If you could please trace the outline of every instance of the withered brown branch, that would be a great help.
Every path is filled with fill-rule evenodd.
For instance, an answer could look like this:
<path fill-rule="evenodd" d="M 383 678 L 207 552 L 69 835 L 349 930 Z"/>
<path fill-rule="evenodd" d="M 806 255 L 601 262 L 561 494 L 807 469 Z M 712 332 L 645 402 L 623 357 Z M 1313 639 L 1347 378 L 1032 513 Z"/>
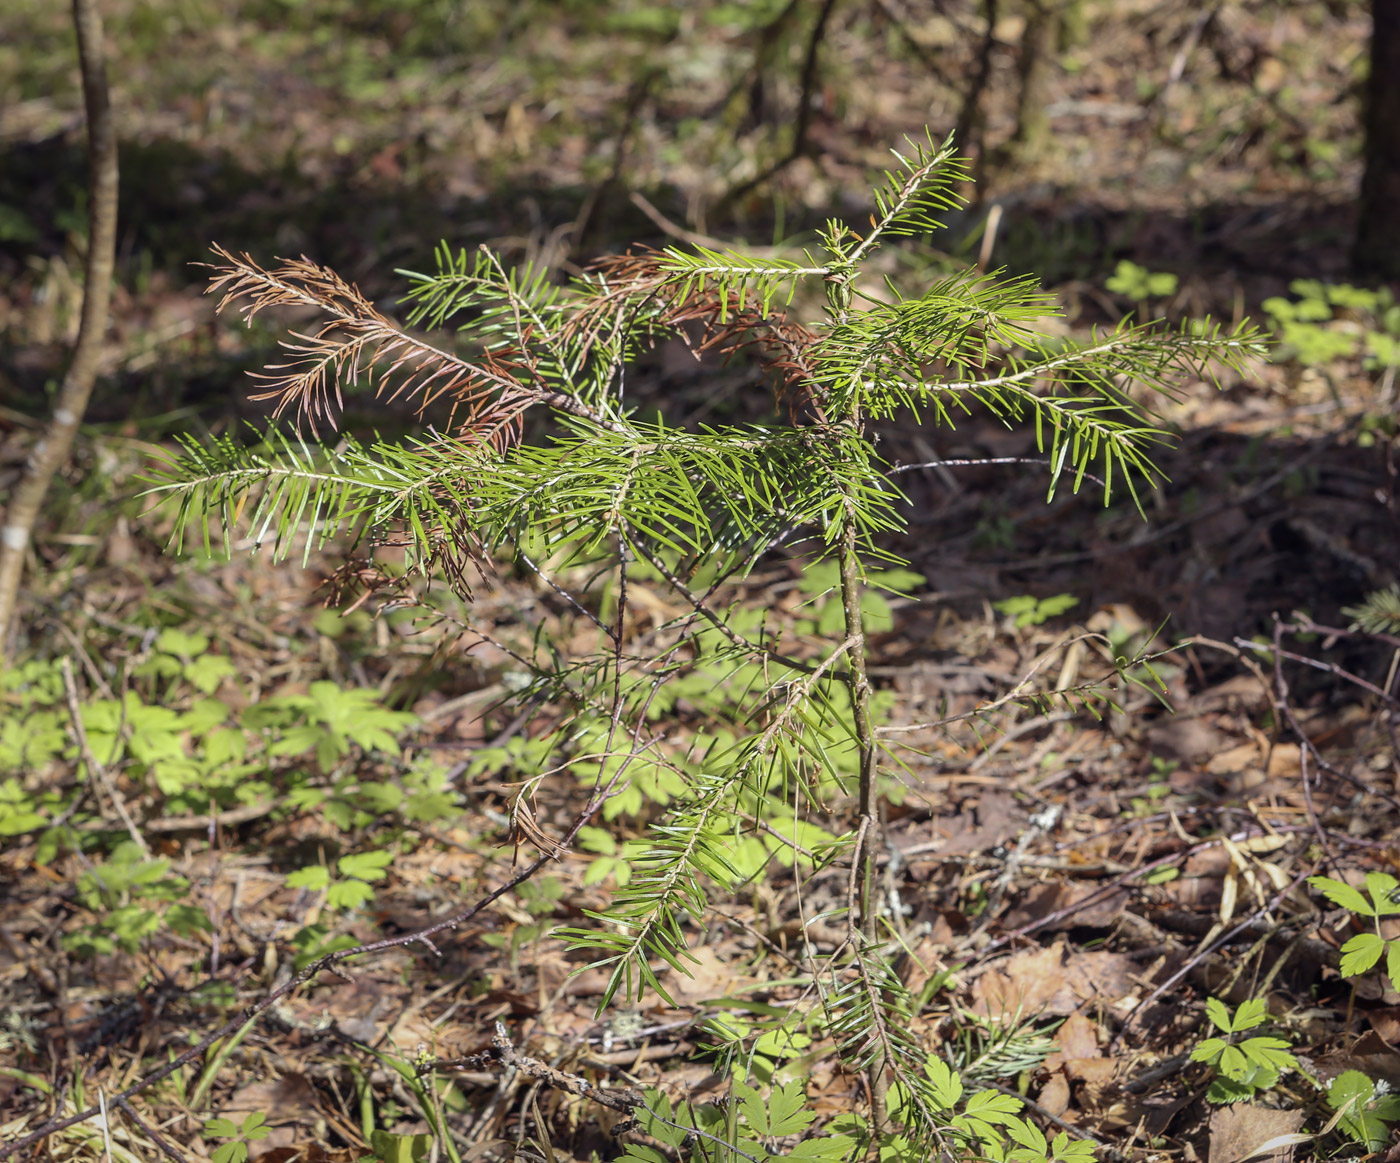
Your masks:
<path fill-rule="evenodd" d="M 604 289 L 586 309 L 577 313 L 570 325 L 584 343 L 594 344 L 606 323 L 617 329 L 625 325 L 629 310 L 636 312 L 654 303 L 656 323 L 672 329 L 688 323 L 699 324 L 699 337 L 686 337 L 697 354 L 714 349 L 727 357 L 745 349 L 755 349 L 764 368 L 778 375 L 779 399 L 787 399 L 791 407 L 807 404 L 820 424 L 827 421 L 814 387 L 815 367 L 808 354 L 820 338 L 814 330 L 788 318 L 785 310 L 764 311 L 758 298 L 741 289 L 718 292 L 677 283 L 674 274 L 663 265 L 663 253 L 651 250 L 631 250 L 621 255 L 602 257 L 590 269 Z"/>
<path fill-rule="evenodd" d="M 483 350 L 471 362 L 417 338 L 379 312 L 354 284 L 306 258 L 282 260 L 270 271 L 245 254 L 239 256 L 215 245 L 222 263 L 209 265 L 215 273 L 206 292 L 222 294 L 217 309 L 220 313 L 236 302 L 246 324 L 262 311 L 275 306 L 310 307 L 329 317 L 316 331 L 291 333 L 298 342 L 282 341 L 291 358 L 254 375 L 270 387 L 250 397 L 256 401 L 275 400 L 274 418 L 294 408 L 299 422 L 304 417 L 315 434 L 319 421 L 335 428 L 337 412 L 343 408 L 342 386 L 378 374 L 376 395 L 391 400 L 416 398 L 419 413 L 444 398 L 450 406 L 448 427 L 457 438 L 477 440 L 503 451 L 519 438 L 522 415 L 535 404 L 549 406 L 615 429 L 617 423 L 580 400 L 546 385 L 532 372 L 529 354 L 514 348 Z"/>
<path fill-rule="evenodd" d="M 113 1105 L 119 1109 L 145 1134 L 153 1141 L 163 1154 L 179 1163 L 188 1163 L 187 1158 L 154 1129 L 146 1123 L 124 1097 L 114 1100 Z"/>
<path fill-rule="evenodd" d="M 0 669 L 4 668 L 6 642 L 24 571 L 32 555 L 31 536 L 52 480 L 71 451 L 100 368 L 113 284 L 118 212 L 118 149 L 107 78 L 101 13 L 97 0 L 73 0 L 73 16 L 88 132 L 90 168 L 89 228 L 81 318 L 73 357 L 55 399 L 51 419 L 29 453 L 6 506 L 0 508 Z"/>

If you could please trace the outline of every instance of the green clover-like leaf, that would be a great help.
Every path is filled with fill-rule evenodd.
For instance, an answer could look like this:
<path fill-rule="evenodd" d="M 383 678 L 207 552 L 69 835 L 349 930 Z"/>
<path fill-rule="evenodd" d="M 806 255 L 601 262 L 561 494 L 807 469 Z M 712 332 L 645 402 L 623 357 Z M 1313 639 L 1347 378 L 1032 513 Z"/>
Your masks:
<path fill-rule="evenodd" d="M 1218 1068 L 1226 1077 L 1239 1081 L 1243 1081 L 1247 1079 L 1254 1069 L 1248 1061 L 1243 1051 L 1238 1047 L 1231 1045 L 1227 1045 L 1221 1054 Z"/>
<path fill-rule="evenodd" d="M 1373 907 L 1357 889 L 1340 881 L 1321 876 L 1307 878 L 1310 885 L 1332 903 L 1363 916 L 1374 916 Z"/>
<path fill-rule="evenodd" d="M 240 1134 L 245 1138 L 256 1141 L 265 1138 L 270 1134 L 271 1128 L 266 1125 L 266 1116 L 260 1112 L 252 1112 L 246 1116 L 240 1129 Z"/>
<path fill-rule="evenodd" d="M 1363 933 L 1352 937 L 1341 948 L 1340 970 L 1343 976 L 1348 977 L 1356 976 L 1369 970 L 1376 964 L 1385 948 L 1386 944 L 1383 938 L 1373 933 Z"/>
<path fill-rule="evenodd" d="M 296 871 L 288 875 L 286 882 L 288 887 L 309 889 L 316 891 L 326 888 L 330 882 L 330 872 L 325 866 L 317 865 L 307 867 Z"/>
<path fill-rule="evenodd" d="M 327 891 L 327 903 L 331 908 L 340 909 L 356 908 L 369 902 L 375 897 L 374 889 L 364 881 L 351 879 L 333 883 Z"/>
<path fill-rule="evenodd" d="M 1249 998 L 1238 1007 L 1231 1026 L 1231 1032 L 1239 1032 L 1253 1028 L 1263 1023 L 1267 1016 L 1267 1004 L 1264 998 Z"/>
<path fill-rule="evenodd" d="M 1212 997 L 1207 1000 L 1205 1008 L 1208 1019 L 1220 1030 L 1225 1033 L 1233 1032 L 1233 1023 L 1228 1009 L 1220 999 Z"/>
<path fill-rule="evenodd" d="M 1375 915 L 1379 916 L 1400 914 L 1400 900 L 1393 899 L 1400 888 L 1400 883 L 1393 875 L 1373 871 L 1366 874 L 1366 886 L 1374 905 Z"/>
<path fill-rule="evenodd" d="M 1257 1088 L 1250 1083 L 1238 1082 L 1221 1075 L 1212 1080 L 1206 1095 L 1208 1102 L 1219 1105 L 1232 1103 L 1253 1098 L 1257 1092 Z"/>
<path fill-rule="evenodd" d="M 1239 1048 L 1250 1061 L 1273 1071 L 1296 1068 L 1297 1063 L 1290 1051 L 1288 1042 L 1276 1037 L 1256 1037 L 1245 1040 Z"/>
<path fill-rule="evenodd" d="M 1214 1063 L 1229 1046 L 1227 1042 L 1219 1038 L 1209 1038 L 1200 1043 L 1191 1053 L 1190 1060 L 1199 1062 Z"/>
<path fill-rule="evenodd" d="M 963 1094 L 963 1085 L 960 1077 L 950 1066 L 939 1057 L 931 1055 L 926 1064 L 926 1072 L 933 1085 L 933 1097 L 944 1110 L 951 1110 L 957 1103 Z"/>
<path fill-rule="evenodd" d="M 385 878 L 387 874 L 385 869 L 393 861 L 393 853 L 382 850 L 348 855 L 340 858 L 337 866 L 342 875 L 354 877 L 363 881 L 377 881 Z"/>
<path fill-rule="evenodd" d="M 1370 1102 L 1374 1094 L 1374 1082 L 1365 1074 L 1356 1070 L 1347 1070 L 1338 1075 L 1327 1088 L 1327 1101 L 1332 1110 L 1338 1110 L 1354 1099 L 1360 1106 Z"/>

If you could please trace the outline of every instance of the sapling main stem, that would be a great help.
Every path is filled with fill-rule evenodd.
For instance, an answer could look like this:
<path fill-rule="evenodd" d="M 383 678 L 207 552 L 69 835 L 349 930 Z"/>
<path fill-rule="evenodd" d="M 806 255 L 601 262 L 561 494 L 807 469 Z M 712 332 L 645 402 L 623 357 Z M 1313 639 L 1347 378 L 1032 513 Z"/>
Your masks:
<path fill-rule="evenodd" d="M 867 948 L 878 943 L 877 862 L 883 839 L 877 794 L 875 730 L 870 711 L 870 694 L 862 604 L 864 581 L 859 552 L 855 499 L 848 488 L 844 492 L 844 513 L 838 552 L 844 627 L 849 646 L 845 676 L 858 750 L 858 803 L 859 821 L 851 875 L 856 881 L 859 916 L 854 921 L 858 928 L 858 941 Z M 885 1132 L 887 1079 L 884 1055 L 879 1055 L 871 1062 L 867 1074 L 871 1105 L 871 1130 L 877 1138 Z M 826 284 L 831 315 L 839 323 L 845 323 L 851 302 L 849 267 Z M 859 434 L 863 426 L 859 392 L 853 394 L 849 412 L 840 423 Z"/>

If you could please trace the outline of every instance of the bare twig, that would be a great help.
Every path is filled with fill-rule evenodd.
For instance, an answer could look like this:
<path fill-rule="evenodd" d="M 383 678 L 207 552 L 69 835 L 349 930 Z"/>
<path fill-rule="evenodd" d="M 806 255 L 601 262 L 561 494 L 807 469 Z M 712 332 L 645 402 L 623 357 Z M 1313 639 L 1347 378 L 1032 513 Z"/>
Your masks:
<path fill-rule="evenodd" d="M 827 25 L 838 0 L 823 0 L 808 39 L 800 85 L 800 96 L 792 143 L 784 155 L 754 176 L 728 192 L 720 201 L 723 206 L 732 205 L 745 195 L 764 184 L 807 152 L 813 97 L 816 87 L 820 49 Z"/>
<path fill-rule="evenodd" d="M 611 1109 L 626 1114 L 632 1114 L 642 1103 L 642 1094 L 628 1088 L 602 1088 L 580 1076 L 567 1073 L 521 1053 L 514 1047 L 504 1023 L 497 1021 L 491 1043 L 491 1054 L 500 1063 L 553 1088 L 587 1098 Z M 435 1068 L 437 1064 L 431 1062 L 418 1069 L 422 1074 Z"/>
<path fill-rule="evenodd" d="M 932 49 L 922 43 L 912 32 L 908 25 L 909 14 L 903 5 L 902 0 L 875 0 L 876 5 L 895 29 L 926 70 L 941 83 L 953 87 L 952 82 L 945 74 Z"/>
<path fill-rule="evenodd" d="M 188 1163 L 186 1157 L 144 1121 L 124 1097 L 118 1096 L 113 1099 L 113 1105 L 122 1111 L 142 1132 L 148 1136 L 167 1157 L 174 1160 L 178 1163 Z"/>
<path fill-rule="evenodd" d="M 1271 702 L 1277 704 L 1278 694 L 1274 683 L 1251 654 L 1274 654 L 1276 668 L 1284 659 L 1325 671 L 1394 705 L 1395 699 L 1388 692 L 1335 664 L 1285 650 L 1280 646 L 1263 644 L 1237 637 L 1232 644 L 1197 636 L 1189 644 L 1207 646 L 1230 654 L 1248 668 L 1265 689 Z M 1365 781 L 1350 772 L 1329 764 L 1303 729 L 1285 697 L 1283 704 L 1274 708 L 1287 722 L 1299 741 L 1300 749 L 1309 756 L 1318 769 L 1343 780 L 1365 794 L 1384 800 L 1396 811 L 1400 811 L 1400 799 L 1383 788 Z M 1371 635 L 1319 626 L 1304 617 L 1283 628 L 1287 631 L 1317 633 L 1349 637 L 1368 637 L 1386 643 L 1400 645 L 1400 640 L 1384 634 Z"/>
<path fill-rule="evenodd" d="M 1221 845 L 1221 838 L 1214 838 L 1165 855 L 1116 877 L 1085 897 L 1012 931 L 1003 934 L 972 954 L 978 961 L 983 960 L 990 954 L 1021 938 L 1048 926 L 1056 924 L 1098 903 L 1128 883 L 1152 871 Z M 1239 841 L 1248 838 L 1242 832 L 1229 838 Z M 1279 828 L 1278 831 L 1298 830 Z"/>
<path fill-rule="evenodd" d="M 968 153 L 976 129 L 980 139 L 981 105 L 982 97 L 989 84 L 992 70 L 992 57 L 996 42 L 996 29 L 999 19 L 999 0 L 983 0 L 985 19 L 985 30 L 980 42 L 977 54 L 977 64 L 967 91 L 964 95 L 954 132 L 953 137 L 963 151 Z M 984 164 L 986 151 L 979 141 L 979 165 Z"/>
<path fill-rule="evenodd" d="M 121 795 L 102 762 L 98 760 L 91 748 L 82 718 L 80 702 L 70 659 L 65 656 L 60 664 L 71 723 L 81 756 L 87 766 L 91 777 L 109 800 L 132 840 L 147 860 L 151 857 L 150 849 L 130 814 Z"/>
<path fill-rule="evenodd" d="M 1311 741 L 1298 723 L 1290 702 L 1290 690 L 1283 671 L 1282 642 L 1283 626 L 1276 614 L 1274 620 L 1273 692 L 1276 711 L 1282 714 L 1300 740 L 1300 772 L 1305 809 L 1329 867 L 1335 866 L 1336 859 L 1318 816 L 1312 793 L 1313 781 L 1310 761 L 1315 753 Z"/>

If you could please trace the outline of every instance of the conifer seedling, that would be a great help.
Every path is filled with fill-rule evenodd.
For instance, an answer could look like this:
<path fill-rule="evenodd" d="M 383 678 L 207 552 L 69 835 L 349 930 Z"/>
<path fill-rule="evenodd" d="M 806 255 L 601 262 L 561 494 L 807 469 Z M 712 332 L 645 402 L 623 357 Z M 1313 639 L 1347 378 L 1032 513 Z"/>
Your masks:
<path fill-rule="evenodd" d="M 756 835 L 807 860 L 848 868 L 836 950 L 802 952 L 816 986 L 812 1013 L 849 1067 L 866 1072 L 874 1102 L 868 1128 L 885 1131 L 887 1091 L 910 1150 L 960 1135 L 911 1026 L 911 1001 L 887 952 L 889 904 L 879 886 L 881 773 L 889 769 L 866 643 L 870 575 L 904 565 L 887 547 L 909 521 L 900 468 L 876 439 L 881 423 L 948 425 L 977 411 L 1035 432 L 1051 496 L 1095 482 L 1106 502 L 1159 482 L 1150 453 L 1170 437 L 1141 402 L 1189 375 L 1210 381 L 1262 353 L 1254 327 L 1120 325 L 1071 340 L 1039 330 L 1056 305 L 1031 277 L 955 269 L 912 294 L 867 269 L 881 246 L 934 231 L 969 176 L 950 143 L 909 141 L 876 189 L 868 223 L 826 222 L 808 251 L 785 258 L 706 248 L 630 249 L 562 282 L 539 268 L 510 269 L 492 250 L 438 251 L 436 271 L 411 276 L 409 325 L 394 322 L 336 274 L 302 258 L 268 267 L 221 249 L 212 288 L 250 320 L 266 307 L 314 307 L 324 322 L 289 340 L 260 397 L 303 422 L 296 435 L 274 426 L 259 443 L 192 439 L 152 474 L 151 489 L 177 506 L 176 548 L 227 546 L 246 535 L 273 557 L 326 550 L 337 537 L 349 541 L 339 583 L 391 590 L 397 603 L 471 600 L 477 573 L 503 561 L 540 578 L 540 590 L 596 642 L 581 654 L 548 639 L 514 649 L 518 696 L 564 709 L 549 763 L 586 762 L 600 787 L 666 787 L 644 810 L 645 844 L 632 846 L 609 907 L 559 934 L 572 950 L 608 972 L 603 1006 L 651 991 L 666 998 L 717 898 L 735 892 L 755 874 L 734 860 L 737 843 Z M 765 422 L 692 424 L 637 407 L 636 362 L 646 348 L 673 336 L 704 350 L 744 351 L 772 376 L 782 405 Z M 728 599 L 732 585 L 780 549 L 831 571 L 833 612 L 821 650 L 783 641 L 778 620 Z M 384 398 L 415 398 L 425 410 L 421 431 L 405 440 L 318 439 L 335 420 L 343 391 L 364 379 Z M 682 746 L 653 726 L 668 685 L 696 674 L 743 706 L 725 725 L 701 728 Z M 517 826 L 546 846 L 529 805 L 544 770 L 523 772 Z M 1017 1123 L 1014 1157 L 1073 1153 Z M 643 587 L 680 612 L 664 618 L 629 619 L 635 592 Z M 803 823 L 820 822 L 835 839 L 818 853 L 794 837 Z M 1089 685 L 1055 695 L 1071 703 L 1098 698 Z"/>

